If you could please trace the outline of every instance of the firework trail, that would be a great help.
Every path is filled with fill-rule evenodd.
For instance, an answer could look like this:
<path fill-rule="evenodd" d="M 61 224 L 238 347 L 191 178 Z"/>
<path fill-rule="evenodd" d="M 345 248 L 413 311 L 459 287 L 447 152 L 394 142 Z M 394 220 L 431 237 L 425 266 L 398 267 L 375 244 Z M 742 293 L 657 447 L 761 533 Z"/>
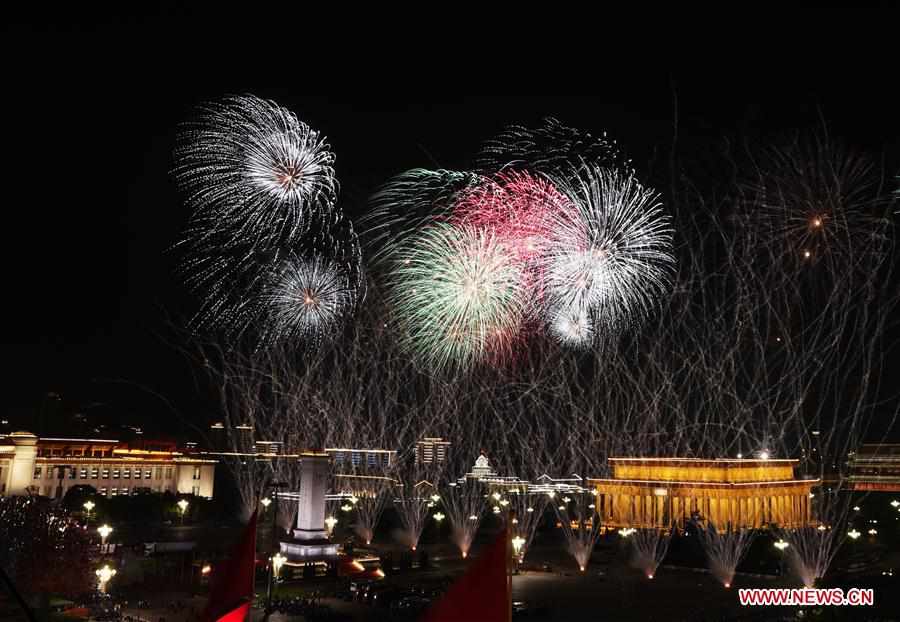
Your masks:
<path fill-rule="evenodd" d="M 728 589 L 733 583 L 736 569 L 748 551 L 756 533 L 750 529 L 733 529 L 730 525 L 724 530 L 717 530 L 714 524 L 710 523 L 706 525 L 697 524 L 697 534 L 703 549 L 706 554 L 710 571 L 714 577 L 720 581 Z"/>

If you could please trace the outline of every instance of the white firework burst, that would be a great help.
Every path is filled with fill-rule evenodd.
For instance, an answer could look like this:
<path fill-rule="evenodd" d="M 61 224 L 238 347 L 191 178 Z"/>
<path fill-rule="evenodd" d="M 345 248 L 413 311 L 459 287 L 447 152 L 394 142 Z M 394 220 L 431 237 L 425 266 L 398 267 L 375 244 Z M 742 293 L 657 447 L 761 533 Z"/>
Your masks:
<path fill-rule="evenodd" d="M 289 111 L 274 102 L 249 95 L 227 97 L 201 107 L 197 120 L 186 125 L 182 131 L 176 153 L 175 175 L 187 194 L 188 202 L 194 210 L 193 223 L 205 236 L 223 234 L 225 240 L 251 239 L 266 246 L 292 239 L 303 232 L 311 212 L 331 210 L 335 201 L 337 186 L 333 167 L 334 155 L 324 138 Z"/>
<path fill-rule="evenodd" d="M 546 257 L 547 319 L 557 337 L 566 342 L 565 335 L 572 335 L 576 344 L 583 343 L 589 330 L 599 338 L 616 334 L 648 314 L 669 289 L 675 261 L 672 252 L 672 227 L 655 191 L 642 186 L 631 174 L 597 167 L 584 167 L 570 179 L 557 181 L 558 186 L 568 195 L 577 209 L 571 212 L 559 212 L 553 227 L 553 239 Z M 558 330 L 567 327 L 579 330 Z M 566 324 L 559 324 L 561 317 Z"/>
<path fill-rule="evenodd" d="M 295 256 L 287 260 L 275 270 L 269 284 L 264 290 L 260 300 L 263 311 L 264 339 L 269 342 L 302 341 L 308 343 L 317 343 L 332 336 L 341 326 L 355 306 L 359 289 L 356 285 L 349 270 L 334 260 L 318 256 L 309 258 Z"/>

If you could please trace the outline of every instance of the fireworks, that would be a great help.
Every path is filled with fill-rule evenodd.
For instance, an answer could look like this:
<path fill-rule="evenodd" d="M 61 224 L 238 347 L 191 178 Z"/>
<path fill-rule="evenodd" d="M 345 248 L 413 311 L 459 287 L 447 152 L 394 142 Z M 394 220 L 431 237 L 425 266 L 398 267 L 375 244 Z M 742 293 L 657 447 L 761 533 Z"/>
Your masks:
<path fill-rule="evenodd" d="M 422 228 L 438 220 L 445 220 L 455 197 L 464 190 L 482 183 L 483 178 L 475 173 L 444 170 L 412 169 L 397 176 L 384 185 L 370 200 L 370 212 L 360 221 L 366 248 L 370 255 L 370 260 L 375 266 L 390 258 L 402 242 Z"/>
<path fill-rule="evenodd" d="M 706 526 L 698 524 L 696 533 L 706 554 L 711 574 L 726 587 L 733 585 L 736 569 L 746 554 L 753 541 L 755 534 L 753 530 L 728 527 L 720 532 L 713 524 L 709 522 Z"/>
<path fill-rule="evenodd" d="M 369 239 L 382 241 L 376 256 L 389 258 L 389 298 L 406 332 L 406 338 L 431 363 L 441 368 L 451 362 L 463 367 L 482 361 L 507 359 L 529 335 L 542 326 L 560 343 L 583 349 L 615 336 L 641 320 L 667 291 L 673 270 L 672 229 L 654 191 L 644 188 L 631 174 L 585 165 L 555 179 L 514 169 L 489 178 L 457 173 L 412 171 L 398 178 L 378 195 L 375 212 L 368 218 Z M 391 201 L 396 201 L 397 216 L 392 219 Z"/>
<path fill-rule="evenodd" d="M 585 164 L 611 169 L 630 169 L 630 162 L 623 157 L 614 141 L 603 134 L 596 136 L 564 125 L 554 118 L 546 118 L 540 127 L 534 128 L 513 125 L 506 128 L 497 136 L 485 142 L 476 159 L 477 169 L 492 172 L 511 168 L 522 169 L 551 174 Z"/>
<path fill-rule="evenodd" d="M 586 168 L 563 186 L 579 213 L 574 218 L 568 211 L 556 212 L 546 278 L 547 295 L 550 302 L 548 319 L 556 335 L 564 342 L 583 343 L 590 331 L 599 337 L 613 335 L 645 316 L 669 288 L 675 261 L 671 252 L 672 228 L 655 192 L 644 187 L 631 175 L 598 168 Z"/>
<path fill-rule="evenodd" d="M 289 111 L 273 102 L 250 95 L 228 97 L 201 107 L 197 120 L 186 125 L 176 152 L 176 177 L 187 193 L 187 199 L 194 211 L 194 222 L 201 223 L 206 234 L 223 234 L 226 239 L 251 238 L 259 245 L 270 247 L 284 240 L 294 239 L 308 226 L 308 215 L 315 210 L 329 211 L 334 204 L 337 188 L 333 167 L 334 156 L 324 138 Z"/>
<path fill-rule="evenodd" d="M 525 313 L 527 292 L 522 287 L 521 270 L 511 250 L 494 234 L 472 228 L 438 224 L 423 231 L 397 258 L 389 300 L 406 331 L 406 340 L 411 347 L 437 368 L 455 364 L 465 365 L 482 360 L 490 353 L 504 350 L 515 337 Z"/>
<path fill-rule="evenodd" d="M 201 298 L 201 307 L 192 322 L 197 330 L 221 330 L 233 341 L 251 332 L 259 344 L 291 339 L 317 343 L 334 330 L 363 293 L 362 258 L 355 232 L 335 206 L 337 187 L 333 168 L 334 156 L 323 137 L 274 102 L 244 94 L 201 106 L 197 119 L 184 127 L 176 153 L 176 176 L 194 213 L 181 245 L 187 252 L 181 268 L 186 284 Z"/>
<path fill-rule="evenodd" d="M 287 260 L 275 271 L 271 281 L 264 290 L 260 301 L 265 315 L 264 329 L 271 340 L 297 340 L 314 341 L 334 332 L 341 324 L 348 311 L 355 306 L 358 289 L 352 281 L 347 270 L 332 260 L 320 257 L 305 258 L 293 257 Z"/>

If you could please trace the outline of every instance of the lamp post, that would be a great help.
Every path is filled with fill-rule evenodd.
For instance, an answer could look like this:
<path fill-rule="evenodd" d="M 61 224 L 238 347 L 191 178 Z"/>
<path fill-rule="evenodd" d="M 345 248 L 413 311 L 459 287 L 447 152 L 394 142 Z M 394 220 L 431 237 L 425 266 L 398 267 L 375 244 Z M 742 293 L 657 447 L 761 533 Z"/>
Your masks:
<path fill-rule="evenodd" d="M 518 535 L 512 539 L 512 543 L 514 554 L 514 565 L 516 573 L 518 573 L 520 562 L 521 564 L 521 556 L 524 544 L 526 542 L 524 538 Z"/>
<path fill-rule="evenodd" d="M 95 507 L 95 503 L 89 499 L 88 501 L 84 502 L 83 507 L 85 508 L 87 516 L 87 522 L 90 522 L 91 513 Z"/>
<path fill-rule="evenodd" d="M 784 551 L 791 545 L 787 542 L 782 539 L 780 539 L 772 545 L 777 549 L 783 554 L 779 556 L 779 576 L 784 575 Z"/>
<path fill-rule="evenodd" d="M 324 520 L 329 538 L 331 537 L 335 526 L 339 521 L 333 516 L 329 516 Z"/>
<path fill-rule="evenodd" d="M 265 497 L 260 500 L 260 502 L 263 506 L 264 510 L 265 513 L 272 501 L 269 497 Z"/>
<path fill-rule="evenodd" d="M 106 593 L 107 585 L 111 578 L 117 574 L 116 569 L 112 568 L 108 565 L 105 565 L 101 568 L 96 570 L 95 573 L 98 578 L 99 584 L 99 591 L 102 593 Z"/>
<path fill-rule="evenodd" d="M 274 574 L 277 583 L 277 581 L 280 575 L 280 571 L 282 567 L 287 560 L 288 559 L 279 552 L 275 554 L 272 558 L 272 562 Z"/>
<path fill-rule="evenodd" d="M 181 499 L 177 504 L 180 511 L 181 519 L 181 524 L 184 525 L 184 516 L 189 505 L 189 501 L 186 499 Z"/>
<path fill-rule="evenodd" d="M 272 589 L 273 579 L 273 573 L 276 563 L 276 558 L 282 558 L 284 561 L 279 562 L 277 567 L 279 571 L 286 558 L 280 555 L 278 543 L 277 520 L 279 505 L 279 489 L 286 486 L 286 482 L 272 482 L 268 485 L 272 489 L 275 502 L 275 508 L 272 517 L 271 535 L 270 544 L 270 551 L 275 554 L 272 557 L 272 564 L 267 566 L 267 594 L 265 615 L 268 616 L 271 610 Z M 268 505 L 262 504 L 266 507 Z"/>
<path fill-rule="evenodd" d="M 98 532 L 101 537 L 101 549 L 106 546 L 106 541 L 109 535 L 113 532 L 113 528 L 106 524 L 104 524 L 98 528 Z"/>

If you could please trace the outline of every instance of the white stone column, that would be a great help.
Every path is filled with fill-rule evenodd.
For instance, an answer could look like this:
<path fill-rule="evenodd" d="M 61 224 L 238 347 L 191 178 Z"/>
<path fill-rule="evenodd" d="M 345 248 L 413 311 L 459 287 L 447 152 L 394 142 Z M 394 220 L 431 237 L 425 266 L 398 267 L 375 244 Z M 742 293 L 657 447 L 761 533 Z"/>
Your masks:
<path fill-rule="evenodd" d="M 10 464 L 9 482 L 6 495 L 27 495 L 27 488 L 33 484 L 34 473 L 37 451 L 37 436 L 27 432 L 14 432 L 7 437 L 15 445 L 14 454 Z"/>
<path fill-rule="evenodd" d="M 294 531 L 294 537 L 298 540 L 312 540 L 327 539 L 327 532 L 324 524 L 326 505 L 325 500 L 327 481 L 330 468 L 329 462 L 330 458 L 327 454 L 310 453 L 301 455 L 301 474 L 298 507 L 297 527 Z"/>

